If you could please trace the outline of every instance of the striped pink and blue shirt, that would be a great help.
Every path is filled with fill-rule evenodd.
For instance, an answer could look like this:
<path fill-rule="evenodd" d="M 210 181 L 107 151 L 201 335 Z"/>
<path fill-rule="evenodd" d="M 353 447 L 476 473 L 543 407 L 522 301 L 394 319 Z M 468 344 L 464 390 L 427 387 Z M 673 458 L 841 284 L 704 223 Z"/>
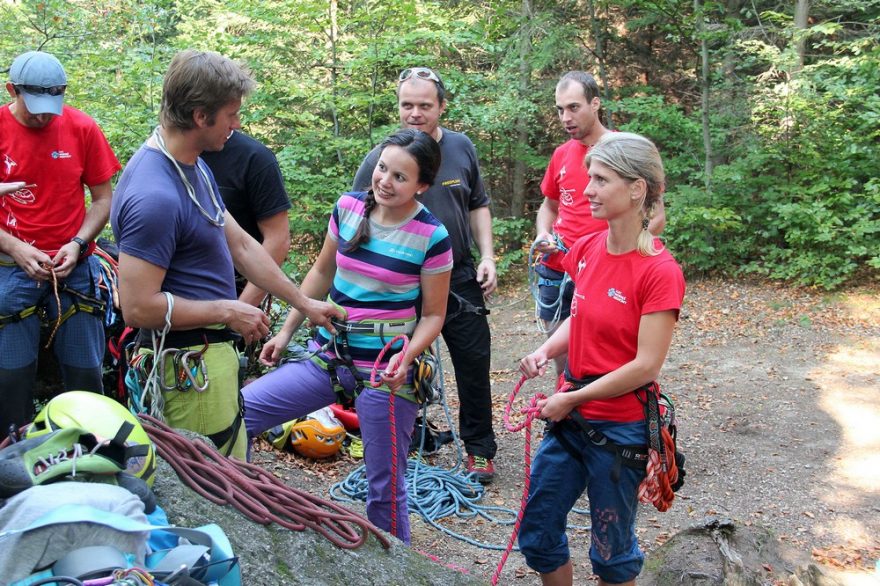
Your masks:
<path fill-rule="evenodd" d="M 330 299 L 346 311 L 348 321 L 354 322 L 383 320 L 404 321 L 415 320 L 421 291 L 421 276 L 446 272 L 452 269 L 452 250 L 449 235 L 442 223 L 420 204 L 412 215 L 395 226 L 384 226 L 370 220 L 370 239 L 352 251 L 347 244 L 354 236 L 364 216 L 366 192 L 343 194 L 337 202 L 330 218 L 328 232 L 338 245 L 336 257 L 337 268 L 330 292 Z M 349 338 L 350 350 L 356 366 L 367 378 L 377 356 L 387 341 L 375 336 L 350 333 Z M 318 342 L 322 344 L 329 340 L 329 332 L 322 328 L 318 331 Z"/>

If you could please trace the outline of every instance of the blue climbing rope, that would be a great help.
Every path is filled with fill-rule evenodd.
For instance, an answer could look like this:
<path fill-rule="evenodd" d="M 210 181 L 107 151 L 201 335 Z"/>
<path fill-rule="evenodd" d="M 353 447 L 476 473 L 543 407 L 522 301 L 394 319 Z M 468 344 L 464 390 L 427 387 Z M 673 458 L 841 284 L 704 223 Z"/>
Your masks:
<path fill-rule="evenodd" d="M 424 464 L 423 457 L 425 436 L 423 432 L 416 456 L 408 459 L 405 475 L 409 508 L 419 514 L 424 521 L 443 533 L 467 543 L 484 549 L 502 551 L 506 549 L 506 544 L 486 543 L 457 532 L 439 523 L 440 519 L 453 516 L 464 519 L 481 518 L 489 522 L 504 526 L 514 525 L 518 511 L 505 507 L 481 504 L 485 489 L 474 474 L 465 472 L 463 468 L 463 453 L 446 399 L 444 376 L 438 339 L 435 343 L 435 354 L 438 358 L 438 374 L 442 390 L 440 402 L 456 448 L 456 462 L 450 469 Z M 366 501 L 368 486 L 364 464 L 349 473 L 348 477 L 330 487 L 330 496 L 335 500 L 347 502 Z M 589 530 L 589 526 L 569 525 L 569 529 L 582 529 Z M 423 421 L 427 421 L 427 403 L 422 408 Z M 590 511 L 571 509 L 575 513 L 588 515 Z"/>

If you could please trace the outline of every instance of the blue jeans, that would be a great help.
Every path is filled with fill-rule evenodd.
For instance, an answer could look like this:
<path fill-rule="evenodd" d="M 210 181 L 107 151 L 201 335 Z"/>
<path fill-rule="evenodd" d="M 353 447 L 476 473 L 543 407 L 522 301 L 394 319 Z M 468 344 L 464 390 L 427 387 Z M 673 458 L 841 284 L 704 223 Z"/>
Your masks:
<path fill-rule="evenodd" d="M 11 321 L 0 327 L 0 435 L 0 439 L 4 438 L 10 425 L 21 426 L 33 418 L 33 389 L 35 382 L 40 340 L 41 317 L 35 313 L 18 321 Z M 103 321 L 103 314 L 95 315 L 78 311 L 69 316 L 58 328 L 52 345 L 59 363 L 66 390 L 102 391 L 102 362 L 105 348 Z M 53 329 L 59 315 L 58 304 L 53 293 L 52 282 L 33 280 L 18 266 L 4 263 L 0 266 L 0 316 L 13 318 L 28 308 L 38 306 L 45 310 L 47 326 Z M 95 298 L 100 296 L 97 289 L 98 259 L 88 257 L 77 265 L 63 282 L 69 288 Z M 61 316 L 74 304 L 73 296 L 66 292 L 59 292 Z"/>
<path fill-rule="evenodd" d="M 54 350 L 60 364 L 82 368 L 94 368 L 100 370 L 104 354 L 104 343 L 103 314 L 93 315 L 83 312 L 75 312 L 60 325 L 53 342 Z M 0 316 L 13 315 L 40 303 L 46 312 L 47 325 L 53 329 L 58 316 L 58 309 L 50 281 L 38 281 L 31 279 L 20 267 L 1 265 L 0 270 Z M 40 338 L 40 319 L 36 314 L 22 320 L 0 327 L 0 369 L 14 369 L 23 367 L 37 360 Z M 100 272 L 97 258 L 90 256 L 79 263 L 63 282 L 72 289 L 95 298 L 100 297 L 97 285 L 97 279 Z M 61 314 L 65 313 L 75 301 L 70 294 L 60 292 Z M 86 389 L 98 391 L 102 389 Z"/>
<path fill-rule="evenodd" d="M 590 555 L 594 573 L 608 583 L 620 583 L 635 579 L 641 571 L 644 559 L 635 534 L 635 524 L 638 506 L 637 490 L 645 475 L 644 471 L 620 465 L 620 479 L 616 483 L 611 478 L 615 457 L 613 453 L 583 440 L 580 435 L 558 425 L 551 434 L 547 432 L 535 457 L 531 473 L 529 498 L 519 534 L 519 545 L 529 567 L 541 573 L 549 573 L 563 566 L 571 558 L 566 530 L 568 513 L 586 488 L 589 500 L 592 525 Z M 621 423 L 590 421 L 592 425 L 616 443 L 633 445 L 646 444 L 645 422 Z M 556 437 L 555 433 L 564 433 L 570 444 L 581 448 L 580 459 L 574 459 Z"/>
<path fill-rule="evenodd" d="M 337 401 L 329 375 L 325 370 L 310 360 L 285 364 L 244 387 L 242 391 L 245 404 L 245 423 L 248 435 L 252 438 L 273 427 L 308 414 Z M 372 389 L 368 385 L 356 399 L 355 406 L 364 447 L 364 459 L 368 484 L 367 517 L 374 525 L 386 531 L 391 531 L 391 485 L 392 473 L 391 442 L 388 392 Z M 419 405 L 396 395 L 394 399 L 397 451 L 396 500 L 397 504 L 397 537 L 406 543 L 410 544 L 410 527 L 408 515 L 406 479 L 407 458 Z M 348 390 L 354 389 L 355 379 L 347 369 L 340 367 L 337 371 L 341 384 Z"/>

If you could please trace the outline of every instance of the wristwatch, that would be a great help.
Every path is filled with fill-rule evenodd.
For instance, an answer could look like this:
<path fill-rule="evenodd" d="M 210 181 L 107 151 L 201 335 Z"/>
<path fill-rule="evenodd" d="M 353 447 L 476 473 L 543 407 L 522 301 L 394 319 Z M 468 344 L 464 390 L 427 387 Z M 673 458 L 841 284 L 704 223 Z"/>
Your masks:
<path fill-rule="evenodd" d="M 71 239 L 71 242 L 74 242 L 78 244 L 80 248 L 79 256 L 82 257 L 87 252 L 88 248 L 88 243 L 83 239 L 76 236 Z"/>

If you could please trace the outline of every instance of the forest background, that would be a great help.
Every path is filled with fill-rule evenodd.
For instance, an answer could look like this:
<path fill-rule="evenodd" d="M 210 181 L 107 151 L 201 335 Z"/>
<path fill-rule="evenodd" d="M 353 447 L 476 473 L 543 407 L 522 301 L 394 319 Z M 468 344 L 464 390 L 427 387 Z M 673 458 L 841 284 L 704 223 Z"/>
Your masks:
<path fill-rule="evenodd" d="M 575 68 L 590 71 L 600 83 L 606 126 L 645 134 L 659 145 L 668 172 L 666 241 L 689 274 L 756 275 L 828 289 L 880 277 L 880 0 L 471 0 L 438 2 L 405 0 L 37 0 L 0 0 L 0 66 L 5 72 L 15 55 L 36 48 L 54 53 L 65 66 L 69 79 L 67 102 L 97 119 L 124 164 L 156 124 L 163 74 L 174 52 L 187 47 L 217 51 L 247 64 L 260 84 L 243 108 L 244 129 L 276 151 L 293 205 L 289 218 L 294 241 L 288 268 L 301 274 L 319 248 L 333 201 L 348 187 L 366 151 L 398 126 L 394 90 L 399 70 L 423 64 L 440 72 L 450 93 L 444 125 L 467 134 L 476 145 L 492 202 L 500 271 L 523 265 L 534 230 L 534 213 L 541 200 L 539 185 L 552 149 L 565 140 L 555 115 L 553 87 L 562 73 Z"/>

